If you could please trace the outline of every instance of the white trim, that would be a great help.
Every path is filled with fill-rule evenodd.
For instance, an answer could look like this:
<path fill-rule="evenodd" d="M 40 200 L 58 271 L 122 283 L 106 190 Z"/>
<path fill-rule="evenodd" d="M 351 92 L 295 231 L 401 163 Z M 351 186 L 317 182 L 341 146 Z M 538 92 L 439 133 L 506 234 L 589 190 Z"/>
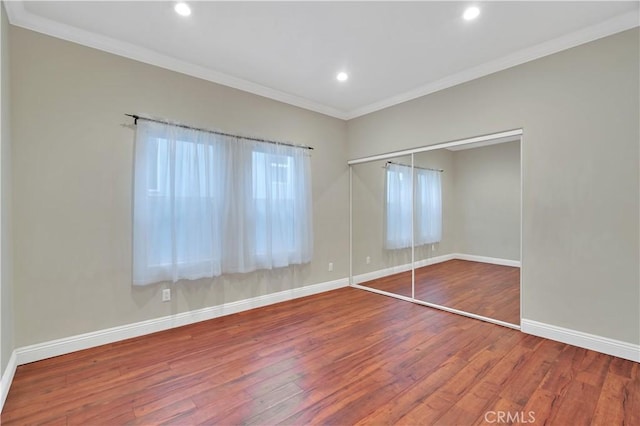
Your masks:
<path fill-rule="evenodd" d="M 409 91 L 350 111 L 346 115 L 346 119 L 349 120 L 387 108 L 418 98 L 479 78 L 537 59 L 624 31 L 639 26 L 638 11 L 634 10 L 605 21 L 546 42 L 518 51 L 506 56 L 462 71 L 445 77 L 441 79 Z"/>
<path fill-rule="evenodd" d="M 445 149 L 452 151 L 456 151 L 454 152 L 465 150 L 472 149 L 494 145 L 499 144 L 511 142 L 519 142 L 522 132 L 521 130 L 521 134 L 514 136 L 510 136 L 498 139 L 494 139 L 465 145 L 453 146 Z"/>
<path fill-rule="evenodd" d="M 415 262 L 415 268 L 419 268 L 452 260 L 464 260 L 491 264 L 514 267 L 520 267 L 520 262 L 514 260 L 455 253 L 451 253 L 430 258 L 419 260 Z M 411 263 L 407 263 L 364 273 L 359 275 L 353 276 L 352 284 L 360 284 L 368 281 L 411 270 Z"/>
<path fill-rule="evenodd" d="M 352 284 L 351 287 L 371 292 L 378 294 L 383 295 L 402 300 L 410 302 L 414 302 L 412 301 L 416 300 L 408 296 L 405 296 L 385 291 L 370 287 L 363 286 L 356 284 Z"/>
<path fill-rule="evenodd" d="M 411 263 L 390 268 L 388 268 L 363 274 L 353 277 L 352 287 L 414 303 L 475 319 L 502 326 L 517 330 L 521 330 L 519 325 L 472 313 L 416 299 L 414 293 L 415 287 L 412 275 L 412 296 L 410 297 L 397 294 L 374 288 L 361 285 L 360 283 L 390 275 L 412 269 L 415 273 L 415 269 L 411 268 Z M 461 255 L 453 254 L 448 254 L 415 262 L 416 267 L 420 267 L 443 262 L 454 259 Z M 484 258 L 499 261 L 502 259 L 488 258 Z"/>
<path fill-rule="evenodd" d="M 500 139 L 509 140 L 514 137 L 523 135 L 523 129 L 516 129 L 478 136 L 446 142 L 411 149 L 376 155 L 350 160 L 346 164 L 352 165 L 374 161 L 387 159 L 400 156 L 407 155 L 463 145 L 475 143 L 481 143 Z"/>
<path fill-rule="evenodd" d="M 447 254 L 421 260 L 415 261 L 415 267 L 418 268 L 440 263 L 451 260 L 457 259 L 457 254 L 453 253 L 451 254 Z"/>
<path fill-rule="evenodd" d="M 10 387 L 14 377 L 17 367 L 17 355 L 15 349 L 12 353 L 6 368 L 5 369 L 0 380 L 0 412 L 1 412 L 9 392 Z"/>
<path fill-rule="evenodd" d="M 71 26 L 31 13 L 24 8 L 23 1 L 14 0 L 4 2 L 10 23 L 14 25 L 61 39 L 148 64 L 237 89 L 298 107 L 344 120 L 347 116 L 346 112 L 311 100 L 275 89 L 247 80 L 236 77 L 205 67 L 167 55 L 133 44 Z"/>
<path fill-rule="evenodd" d="M 307 286 L 237 301 L 140 322 L 63 338 L 19 348 L 15 350 L 18 365 L 24 364 L 48 358 L 144 335 L 240 312 L 256 308 L 349 286 L 347 278 Z"/>
<path fill-rule="evenodd" d="M 524 282 L 523 277 L 524 277 L 522 265 L 523 263 L 523 234 L 524 214 L 524 148 L 524 134 L 520 136 L 520 224 L 519 230 L 520 234 L 520 245 L 519 249 L 520 259 L 520 269 L 519 273 L 520 283 L 519 295 L 520 315 L 520 324 L 522 324 L 524 300 Z"/>
<path fill-rule="evenodd" d="M 325 292 L 349 286 L 348 278 L 336 280 L 302 287 L 215 306 L 154 319 L 68 337 L 32 345 L 15 349 L 3 374 L 0 381 L 0 411 L 2 410 L 18 365 L 21 365 L 77 351 L 149 334 L 252 309 Z"/>
<path fill-rule="evenodd" d="M 455 253 L 429 258 L 414 262 L 415 268 L 410 268 L 412 264 L 405 264 L 366 273 L 352 277 L 351 286 L 355 288 L 361 289 L 415 303 L 448 312 L 514 329 L 521 330 L 519 325 L 448 307 L 420 300 L 415 298 L 415 287 L 414 280 L 415 269 L 426 266 L 456 259 L 507 266 L 520 267 L 520 262 L 511 260 Z M 398 273 L 407 271 L 412 269 L 412 297 L 408 297 L 361 285 L 362 283 Z"/>
<path fill-rule="evenodd" d="M 404 272 L 408 271 L 412 269 L 410 263 L 404 264 L 390 267 L 360 274 L 353 277 L 352 284 L 358 284 L 398 273 Z"/>
<path fill-rule="evenodd" d="M 8 17 L 11 24 L 62 39 L 163 68 L 210 81 L 344 120 L 349 120 L 445 89 L 567 49 L 639 26 L 637 11 L 631 11 L 597 24 L 560 37 L 445 77 L 441 79 L 410 91 L 349 111 L 344 111 L 298 96 L 287 93 L 246 80 L 232 76 L 135 45 L 87 31 L 39 16 L 29 12 L 24 8 L 23 1 L 14 0 L 4 2 Z"/>
<path fill-rule="evenodd" d="M 494 324 L 517 330 L 521 330 L 519 325 L 510 323 L 503 321 L 480 315 L 474 314 L 469 312 L 456 309 L 420 300 L 416 299 L 412 301 L 416 302 L 415 303 L 430 307 L 444 311 L 475 319 Z"/>
<path fill-rule="evenodd" d="M 455 147 L 463 145 L 484 143 L 490 141 L 497 143 L 502 143 L 514 141 L 524 133 L 522 127 L 517 129 L 509 130 L 487 135 L 482 135 L 464 139 L 432 145 L 425 146 L 414 149 L 414 153 L 418 153 L 430 151 L 438 149 Z"/>
<path fill-rule="evenodd" d="M 411 238 L 411 263 L 413 266 L 411 269 L 411 298 L 415 300 L 415 269 L 416 265 L 415 256 L 415 209 L 415 189 L 414 189 L 417 185 L 414 181 L 414 175 L 413 170 L 415 166 L 414 159 L 415 161 L 415 156 L 412 152 L 411 157 L 411 169 L 412 171 L 410 179 L 411 195 Z"/>
<path fill-rule="evenodd" d="M 455 254 L 455 259 L 485 263 L 505 266 L 516 267 L 520 267 L 522 262 L 515 260 L 505 259 L 474 255 L 466 254 Z"/>
<path fill-rule="evenodd" d="M 406 264 L 398 265 L 353 276 L 352 284 L 357 284 L 399 273 L 411 270 L 411 262 Z M 455 259 L 456 254 L 447 254 L 414 262 L 416 268 L 422 267 Z"/>
<path fill-rule="evenodd" d="M 0 106 L 0 375 L 2 375 L 1 366 L 2 368 L 2 350 L 4 341 L 2 339 L 2 290 L 5 284 L 2 279 L 3 275 L 2 270 L 3 256 L 2 243 L 3 239 L 2 212 L 6 196 L 2 192 L 2 177 L 3 173 L 2 162 L 2 149 L 4 141 L 2 140 L 3 128 L 1 105 Z M 2 11 L 3 3 L 0 3 L 0 58 L 2 54 L 2 45 L 3 41 L 2 36 Z M 0 100 L 4 98 L 2 92 L 2 64 L 0 64 Z M 3 401 L 2 396 L 3 388 L 0 387 L 0 407 L 2 407 Z"/>
<path fill-rule="evenodd" d="M 353 168 L 349 166 L 349 283 L 350 285 L 354 284 L 353 279 Z"/>
<path fill-rule="evenodd" d="M 525 333 L 553 340 L 610 355 L 622 358 L 640 363 L 640 345 L 621 341 L 578 331 L 548 324 L 532 320 L 521 319 L 521 331 Z"/>

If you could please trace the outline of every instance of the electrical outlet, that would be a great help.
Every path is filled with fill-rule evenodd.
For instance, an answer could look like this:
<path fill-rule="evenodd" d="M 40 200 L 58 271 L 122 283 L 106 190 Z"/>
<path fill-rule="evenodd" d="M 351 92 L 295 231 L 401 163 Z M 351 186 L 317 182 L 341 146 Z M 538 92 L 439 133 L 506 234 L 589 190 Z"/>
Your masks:
<path fill-rule="evenodd" d="M 366 264 L 370 264 L 371 260 L 370 256 L 367 256 L 366 259 Z"/>
<path fill-rule="evenodd" d="M 333 271 L 333 262 L 329 262 L 328 267 L 328 271 Z"/>
<path fill-rule="evenodd" d="M 163 289 L 162 292 L 162 301 L 165 302 L 170 301 L 171 299 L 171 289 Z"/>

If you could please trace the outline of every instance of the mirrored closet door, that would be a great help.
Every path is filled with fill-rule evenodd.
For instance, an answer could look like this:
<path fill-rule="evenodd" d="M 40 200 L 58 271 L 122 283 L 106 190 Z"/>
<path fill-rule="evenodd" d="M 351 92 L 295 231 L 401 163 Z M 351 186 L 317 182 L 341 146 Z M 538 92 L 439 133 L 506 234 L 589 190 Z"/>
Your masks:
<path fill-rule="evenodd" d="M 521 170 L 521 130 L 489 136 L 419 148 L 403 156 L 378 156 L 375 161 L 357 160 L 351 162 L 352 252 L 352 284 L 374 291 L 396 296 L 433 307 L 517 328 L 520 324 Z"/>
<path fill-rule="evenodd" d="M 351 168 L 352 248 L 352 283 L 378 291 L 410 298 L 412 297 L 412 183 L 411 155 L 355 164 Z"/>

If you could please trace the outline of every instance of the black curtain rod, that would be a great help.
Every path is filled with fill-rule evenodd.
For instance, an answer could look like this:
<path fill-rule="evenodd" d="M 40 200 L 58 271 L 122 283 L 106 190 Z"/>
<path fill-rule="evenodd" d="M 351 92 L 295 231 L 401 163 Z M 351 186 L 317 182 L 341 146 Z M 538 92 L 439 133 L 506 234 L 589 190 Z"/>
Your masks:
<path fill-rule="evenodd" d="M 442 169 L 437 169 L 422 167 L 417 166 L 413 166 L 413 168 L 425 170 L 427 170 L 439 172 L 444 172 L 444 170 Z M 392 164 L 407 167 L 411 167 L 411 165 L 401 164 L 403 163 L 398 163 L 390 161 L 387 161 L 384 167 L 385 169 L 388 164 Z"/>
<path fill-rule="evenodd" d="M 137 125 L 137 120 L 144 120 L 157 123 L 170 125 L 182 128 L 194 130 L 225 136 L 244 139 L 254 141 L 299 148 L 313 150 L 313 147 L 269 140 L 264 139 L 241 136 L 207 129 L 194 127 L 186 125 L 173 123 L 172 122 L 149 118 L 140 116 L 133 114 L 123 114 L 126 116 L 132 117 L 134 120 L 134 124 Z"/>

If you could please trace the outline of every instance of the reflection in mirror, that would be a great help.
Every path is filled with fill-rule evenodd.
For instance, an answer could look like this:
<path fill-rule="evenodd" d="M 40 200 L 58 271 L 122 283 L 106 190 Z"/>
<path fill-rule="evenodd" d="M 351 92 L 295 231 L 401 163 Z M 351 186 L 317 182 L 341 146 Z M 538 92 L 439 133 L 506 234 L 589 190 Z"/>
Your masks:
<path fill-rule="evenodd" d="M 403 156 L 390 159 L 352 165 L 352 263 L 353 283 L 401 296 L 412 297 L 411 248 L 412 187 L 411 156 Z"/>
<path fill-rule="evenodd" d="M 415 171 L 414 224 L 415 256 L 415 299 L 426 302 L 518 325 L 520 320 L 520 144 L 519 140 L 490 145 L 466 145 L 423 152 L 414 154 Z"/>

